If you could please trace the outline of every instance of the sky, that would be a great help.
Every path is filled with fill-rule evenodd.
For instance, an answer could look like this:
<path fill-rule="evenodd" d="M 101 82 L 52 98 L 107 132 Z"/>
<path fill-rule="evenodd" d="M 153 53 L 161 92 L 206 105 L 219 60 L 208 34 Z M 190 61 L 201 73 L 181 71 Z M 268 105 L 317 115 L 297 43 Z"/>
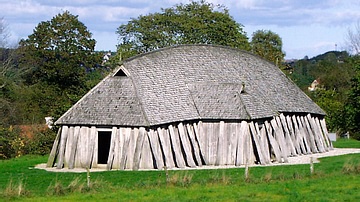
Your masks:
<path fill-rule="evenodd" d="M 270 30 L 278 34 L 282 39 L 286 59 L 303 59 L 306 55 L 310 58 L 329 51 L 338 50 L 348 50 L 346 43 L 348 30 L 353 28 L 360 20 L 360 0 L 354 0 L 206 0 L 210 3 L 224 5 L 236 22 L 240 23 L 250 39 L 253 32 L 260 30 Z M 118 43 L 118 36 L 115 32 L 119 26 L 138 16 L 161 11 L 161 8 L 169 8 L 180 3 L 189 3 L 189 0 L 121 0 L 60 0 L 0 0 L 0 18 L 4 18 L 10 34 L 10 40 L 13 44 L 19 40 L 33 33 L 34 28 L 42 21 L 50 21 L 54 16 L 67 10 L 74 15 L 78 15 L 78 19 L 85 24 L 97 42 L 95 50 L 110 50 L 115 51 Z"/>

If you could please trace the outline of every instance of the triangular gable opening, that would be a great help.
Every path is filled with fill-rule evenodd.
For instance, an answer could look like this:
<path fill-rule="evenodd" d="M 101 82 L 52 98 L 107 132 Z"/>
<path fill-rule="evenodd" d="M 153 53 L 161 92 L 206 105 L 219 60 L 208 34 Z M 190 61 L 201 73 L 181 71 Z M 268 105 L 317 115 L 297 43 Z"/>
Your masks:
<path fill-rule="evenodd" d="M 116 76 L 121 76 L 126 77 L 127 76 L 123 70 L 121 69 L 120 69 L 113 75 Z"/>

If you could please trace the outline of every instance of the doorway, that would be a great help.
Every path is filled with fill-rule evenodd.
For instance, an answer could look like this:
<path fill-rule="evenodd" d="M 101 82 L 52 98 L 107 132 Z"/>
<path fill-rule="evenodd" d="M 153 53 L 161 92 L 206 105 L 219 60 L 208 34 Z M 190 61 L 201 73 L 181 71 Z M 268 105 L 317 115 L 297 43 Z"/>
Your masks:
<path fill-rule="evenodd" d="M 111 131 L 98 131 L 98 164 L 107 164 L 108 159 L 109 155 L 110 146 L 111 136 Z"/>

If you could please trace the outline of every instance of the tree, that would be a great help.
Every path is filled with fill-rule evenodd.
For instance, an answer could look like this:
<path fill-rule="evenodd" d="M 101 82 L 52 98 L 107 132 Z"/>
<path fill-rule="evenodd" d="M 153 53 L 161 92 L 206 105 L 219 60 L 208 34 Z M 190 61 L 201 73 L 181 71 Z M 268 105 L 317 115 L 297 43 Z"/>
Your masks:
<path fill-rule="evenodd" d="M 350 135 L 359 140 L 360 140 L 360 89 L 360 56 L 354 56 L 352 62 L 356 69 L 356 72 L 353 76 L 352 81 L 352 86 L 349 92 L 349 96 L 346 105 L 347 128 L 347 129 L 350 133 Z"/>
<path fill-rule="evenodd" d="M 349 28 L 347 34 L 347 41 L 349 48 L 350 46 L 350 51 L 356 55 L 360 54 L 360 21 L 358 21 L 354 28 L 354 29 Z"/>
<path fill-rule="evenodd" d="M 223 45 L 242 49 L 249 50 L 248 40 L 246 34 L 243 30 L 243 26 L 235 21 L 229 14 L 228 10 L 223 6 L 210 4 L 202 0 L 199 3 L 194 1 L 188 4 L 178 4 L 171 8 L 161 9 L 161 13 L 155 13 L 142 16 L 142 15 L 135 19 L 131 19 L 127 24 L 120 25 L 116 32 L 119 36 L 118 55 L 121 55 L 120 60 L 133 55 L 150 51 L 160 48 L 180 44 L 212 44 Z"/>
<path fill-rule="evenodd" d="M 8 44 L 8 40 L 9 36 L 8 26 L 6 22 L 2 16 L 0 19 L 0 48 L 6 48 Z"/>
<path fill-rule="evenodd" d="M 278 66 L 283 62 L 285 54 L 282 50 L 282 41 L 281 37 L 277 34 L 269 30 L 259 30 L 255 32 L 254 32 L 250 43 L 252 52 L 257 55 L 275 63 Z"/>
<path fill-rule="evenodd" d="M 30 68 L 27 78 L 28 83 L 31 84 L 42 81 L 52 85 L 58 85 L 61 89 L 65 89 L 82 85 L 86 70 L 93 68 L 97 64 L 101 63 L 100 57 L 94 53 L 94 50 L 96 41 L 90 37 L 93 35 L 88 31 L 86 26 L 78 20 L 78 16 L 72 15 L 68 10 L 55 16 L 49 21 L 41 22 L 34 30 L 33 34 L 29 35 L 27 39 L 21 40 L 19 50 L 23 56 L 22 65 Z"/>

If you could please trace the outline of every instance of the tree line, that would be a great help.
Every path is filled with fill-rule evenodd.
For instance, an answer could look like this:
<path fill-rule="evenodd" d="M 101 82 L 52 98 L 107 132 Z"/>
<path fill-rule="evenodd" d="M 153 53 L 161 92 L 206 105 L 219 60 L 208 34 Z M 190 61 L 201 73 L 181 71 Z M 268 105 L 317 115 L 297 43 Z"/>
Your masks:
<path fill-rule="evenodd" d="M 343 53 L 329 53 L 322 59 L 306 59 L 300 60 L 293 64 L 286 64 L 284 60 L 285 54 L 282 49 L 282 40 L 279 35 L 269 30 L 259 30 L 253 33 L 250 40 L 244 30 L 244 26 L 233 19 L 227 8 L 221 5 L 215 5 L 202 0 L 191 2 L 187 4 L 178 4 L 170 8 L 163 9 L 159 12 L 139 16 L 118 27 L 116 31 L 119 37 L 116 54 L 104 65 L 103 61 L 103 52 L 95 50 L 96 40 L 92 38 L 92 34 L 83 23 L 78 20 L 78 16 L 74 15 L 67 11 L 58 14 L 48 21 L 40 22 L 35 28 L 32 34 L 20 41 L 17 47 L 9 47 L 7 42 L 8 36 L 7 27 L 3 17 L 0 22 L 0 122 L 0 149 L 0 158 L 7 158 L 15 156 L 10 153 L 5 155 L 5 150 L 14 151 L 10 148 L 21 147 L 21 138 L 12 126 L 44 123 L 44 117 L 49 116 L 58 118 L 114 68 L 127 58 L 161 48 L 181 44 L 213 44 L 222 45 L 249 51 L 272 62 L 280 68 L 302 88 L 310 83 L 313 79 L 320 78 L 323 88 L 308 95 L 327 111 L 329 127 L 333 130 L 350 131 L 354 134 L 359 133 L 359 82 L 360 82 L 358 57 Z M 38 142 L 41 146 L 45 138 L 39 138 Z M 15 142 L 20 138 L 20 144 Z"/>

